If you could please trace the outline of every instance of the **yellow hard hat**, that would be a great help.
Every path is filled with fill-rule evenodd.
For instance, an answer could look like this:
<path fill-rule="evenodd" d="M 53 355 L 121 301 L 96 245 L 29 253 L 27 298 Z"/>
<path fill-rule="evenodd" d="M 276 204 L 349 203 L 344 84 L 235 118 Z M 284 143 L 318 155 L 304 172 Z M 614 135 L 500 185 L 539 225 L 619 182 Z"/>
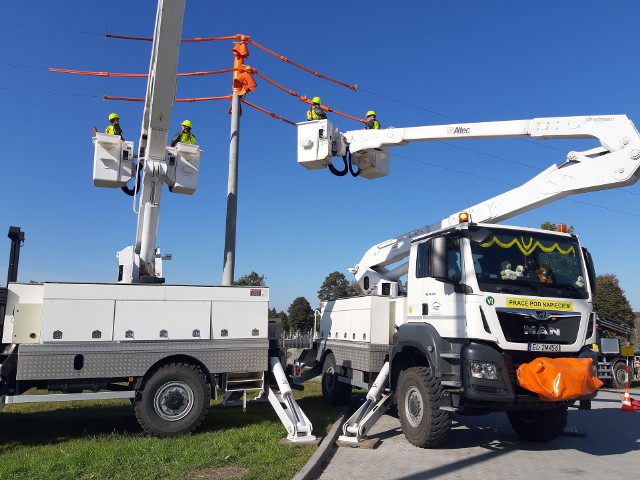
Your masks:
<path fill-rule="evenodd" d="M 111 113 L 108 117 L 109 121 L 110 121 L 117 118 L 118 119 L 119 119 L 119 115 L 116 113 Z"/>
<path fill-rule="evenodd" d="M 373 116 L 377 115 L 376 114 L 375 111 L 370 110 L 370 112 L 369 110 L 366 114 L 366 117 L 374 115 Z"/>
<path fill-rule="evenodd" d="M 316 96 L 317 97 L 313 97 L 312 102 L 314 103 L 321 104 L 321 100 L 320 97 Z"/>
<path fill-rule="evenodd" d="M 192 128 L 192 122 L 188 120 L 184 120 L 181 125 L 184 126 L 188 126 L 186 127 Z"/>

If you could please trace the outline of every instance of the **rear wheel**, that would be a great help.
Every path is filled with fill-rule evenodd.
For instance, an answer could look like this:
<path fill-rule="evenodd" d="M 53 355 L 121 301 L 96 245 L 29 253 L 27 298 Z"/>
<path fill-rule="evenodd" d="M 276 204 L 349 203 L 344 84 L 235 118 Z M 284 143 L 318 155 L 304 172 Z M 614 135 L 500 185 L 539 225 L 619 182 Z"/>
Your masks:
<path fill-rule="evenodd" d="M 522 438 L 529 441 L 538 442 L 548 442 L 560 436 L 567 424 L 567 406 L 564 405 L 553 409 L 540 411 L 508 412 L 507 416 L 512 427 L 517 434 Z"/>
<path fill-rule="evenodd" d="M 614 365 L 612 370 L 613 376 L 612 384 L 615 388 L 621 389 L 625 388 L 627 380 L 626 364 L 622 362 L 619 362 Z"/>
<path fill-rule="evenodd" d="M 146 433 L 160 438 L 187 434 L 195 430 L 203 421 L 208 411 L 211 397 L 211 388 L 203 372 L 198 366 L 187 364 L 178 363 L 165 365 L 154 371 L 143 383 L 141 389 L 137 392 L 134 404 L 137 419 Z"/>
<path fill-rule="evenodd" d="M 343 405 L 349 402 L 352 389 L 351 385 L 338 381 L 338 372 L 335 357 L 331 352 L 325 358 L 322 371 L 322 391 L 323 399 L 328 403 L 332 405 Z"/>
<path fill-rule="evenodd" d="M 443 393 L 443 389 L 438 379 L 432 375 L 429 369 L 425 367 L 412 367 L 402 372 L 399 379 L 397 391 L 397 400 L 399 417 L 404 435 L 411 444 L 421 448 L 431 448 L 442 444 L 446 439 L 451 427 L 450 413 L 439 408 L 440 399 Z"/>

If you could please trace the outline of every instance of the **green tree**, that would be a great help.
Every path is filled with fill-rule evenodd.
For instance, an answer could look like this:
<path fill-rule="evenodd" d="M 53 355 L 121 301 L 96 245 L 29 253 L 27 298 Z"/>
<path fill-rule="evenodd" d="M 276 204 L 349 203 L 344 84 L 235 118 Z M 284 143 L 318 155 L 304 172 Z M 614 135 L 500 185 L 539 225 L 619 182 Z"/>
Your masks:
<path fill-rule="evenodd" d="M 628 300 L 619 284 L 619 281 L 614 274 L 597 275 L 597 286 L 593 301 L 594 310 L 600 315 L 606 318 L 610 318 L 620 320 L 633 327 L 635 316 Z"/>
<path fill-rule="evenodd" d="M 253 270 L 250 274 L 244 275 L 234 282 L 234 285 L 245 286 L 253 286 L 262 287 L 266 286 L 266 276 L 260 275 Z"/>
<path fill-rule="evenodd" d="M 540 228 L 545 230 L 556 231 L 557 231 L 557 224 L 555 223 L 546 221 L 542 223 Z M 574 227 L 575 226 L 571 225 L 567 227 L 567 233 L 572 234 L 574 233 Z"/>
<path fill-rule="evenodd" d="M 305 332 L 313 330 L 314 314 L 309 302 L 305 297 L 297 297 L 288 308 L 288 317 L 290 330 Z"/>
<path fill-rule="evenodd" d="M 318 293 L 318 297 L 320 301 L 330 301 L 345 297 L 354 296 L 355 292 L 352 286 L 346 278 L 345 275 L 335 270 L 326 277 Z"/>
<path fill-rule="evenodd" d="M 268 318 L 276 318 L 279 316 L 277 311 L 276 310 L 274 306 L 273 308 L 269 309 L 268 312 Z"/>
<path fill-rule="evenodd" d="M 288 332 L 291 330 L 288 316 L 284 311 L 280 311 L 278 315 L 280 318 L 281 322 L 283 326 L 283 330 Z"/>

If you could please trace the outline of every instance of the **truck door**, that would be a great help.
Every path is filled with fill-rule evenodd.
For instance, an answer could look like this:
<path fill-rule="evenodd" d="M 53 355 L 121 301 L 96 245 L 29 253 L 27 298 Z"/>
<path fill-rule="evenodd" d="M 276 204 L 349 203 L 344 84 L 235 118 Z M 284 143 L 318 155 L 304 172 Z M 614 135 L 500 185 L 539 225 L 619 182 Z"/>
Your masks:
<path fill-rule="evenodd" d="M 456 291 L 461 285 L 464 270 L 460 248 L 460 238 L 454 234 L 426 239 L 413 245 L 410 265 L 408 287 L 408 321 L 419 322 L 428 322 L 436 328 L 442 337 L 464 337 L 465 329 L 465 315 L 464 296 Z"/>

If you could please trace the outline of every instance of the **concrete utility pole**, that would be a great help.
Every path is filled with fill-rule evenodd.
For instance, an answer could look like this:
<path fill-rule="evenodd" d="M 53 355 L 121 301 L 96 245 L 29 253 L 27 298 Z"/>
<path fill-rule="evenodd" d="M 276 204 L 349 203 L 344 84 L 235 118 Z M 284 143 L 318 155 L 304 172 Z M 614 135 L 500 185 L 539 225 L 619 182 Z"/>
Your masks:
<path fill-rule="evenodd" d="M 249 56 L 247 45 L 251 38 L 242 35 L 232 50 L 234 57 L 234 67 L 233 90 L 231 113 L 231 125 L 227 206 L 222 286 L 233 286 L 235 264 L 236 242 L 237 197 L 240 124 L 240 101 L 242 96 L 256 88 L 256 84 L 252 76 L 252 69 L 244 64 L 244 59 Z"/>
<path fill-rule="evenodd" d="M 233 285 L 234 279 L 236 240 L 236 229 L 237 209 L 238 163 L 239 143 L 240 127 L 239 123 L 240 97 L 234 90 L 232 100 L 230 144 L 228 186 L 225 239 L 223 277 L 222 280 L 222 286 L 229 286 Z"/>

